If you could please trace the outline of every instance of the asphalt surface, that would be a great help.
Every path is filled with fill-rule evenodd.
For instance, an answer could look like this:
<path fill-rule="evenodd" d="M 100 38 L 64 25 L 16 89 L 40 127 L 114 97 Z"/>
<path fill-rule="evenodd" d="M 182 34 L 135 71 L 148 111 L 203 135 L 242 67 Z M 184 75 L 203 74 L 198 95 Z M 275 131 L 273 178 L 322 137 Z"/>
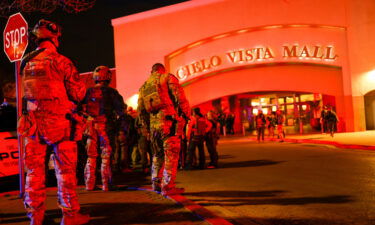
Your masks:
<path fill-rule="evenodd" d="M 235 224 L 260 224 L 287 225 L 306 224 L 317 225 L 332 224 L 336 225 L 357 224 L 375 224 L 375 204 L 374 200 L 375 192 L 375 152 L 363 150 L 345 150 L 330 146 L 307 144 L 300 144 L 271 142 L 259 143 L 246 141 L 246 139 L 229 139 L 222 140 L 219 146 L 220 168 L 209 170 L 183 171 L 178 174 L 178 181 L 186 190 L 185 196 L 211 211 Z"/>

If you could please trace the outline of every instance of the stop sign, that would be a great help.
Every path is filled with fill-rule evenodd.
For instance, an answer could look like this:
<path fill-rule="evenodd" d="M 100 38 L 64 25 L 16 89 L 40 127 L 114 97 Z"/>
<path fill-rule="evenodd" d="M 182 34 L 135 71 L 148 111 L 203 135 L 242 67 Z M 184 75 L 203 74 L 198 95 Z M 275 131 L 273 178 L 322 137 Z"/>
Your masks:
<path fill-rule="evenodd" d="M 10 16 L 8 20 L 3 33 L 4 47 L 4 51 L 7 56 L 11 62 L 17 61 L 21 60 L 27 47 L 28 43 L 28 25 L 26 21 L 20 13 L 17 13 Z"/>

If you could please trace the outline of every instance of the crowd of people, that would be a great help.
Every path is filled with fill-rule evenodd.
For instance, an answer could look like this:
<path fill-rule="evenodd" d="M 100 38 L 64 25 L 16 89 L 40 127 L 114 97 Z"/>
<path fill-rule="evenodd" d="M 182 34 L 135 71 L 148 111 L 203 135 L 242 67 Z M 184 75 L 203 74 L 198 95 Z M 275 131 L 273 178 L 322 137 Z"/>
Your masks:
<path fill-rule="evenodd" d="M 109 86 L 113 75 L 107 66 L 97 66 L 92 75 L 95 85 L 87 90 L 75 66 L 70 59 L 58 53 L 59 39 L 62 27 L 53 22 L 42 19 L 33 28 L 30 35 L 37 45 L 36 49 L 25 56 L 21 64 L 21 71 L 23 91 L 22 115 L 18 122 L 18 132 L 25 140 L 24 162 L 26 167 L 26 182 L 23 200 L 31 225 L 42 225 L 44 220 L 46 192 L 45 183 L 46 161 L 48 149 L 52 149 L 54 165 L 58 189 L 58 202 L 63 214 L 61 225 L 74 225 L 87 223 L 91 217 L 81 213 L 76 191 L 77 181 L 77 158 L 82 158 L 77 143 L 84 147 L 86 157 L 84 168 L 84 179 L 86 191 L 98 190 L 96 175 L 100 164 L 101 191 L 110 191 L 116 189 L 112 177 L 113 171 L 132 172 L 138 153 L 143 172 L 150 173 L 153 190 L 165 196 L 183 193 L 184 188 L 177 188 L 175 182 L 178 166 L 187 169 L 197 168 L 206 169 L 205 156 L 203 145 L 205 141 L 210 157 L 210 162 L 206 168 L 216 168 L 218 164 L 218 155 L 216 149 L 219 125 L 213 112 L 209 112 L 206 116 L 202 115 L 199 108 L 191 109 L 179 81 L 174 75 L 167 73 L 164 65 L 157 63 L 152 66 L 150 76 L 140 88 L 137 111 L 127 106 L 117 90 Z M 195 155 L 196 146 L 199 150 L 199 159 Z"/>
<path fill-rule="evenodd" d="M 276 112 L 272 112 L 269 116 L 264 115 L 262 110 L 258 110 L 258 113 L 255 118 L 256 127 L 257 135 L 257 140 L 259 144 L 262 140 L 262 142 L 264 141 L 265 131 L 266 127 L 268 130 L 268 136 L 274 138 L 275 134 L 275 127 L 277 132 L 276 135 L 280 142 L 283 142 L 285 137 L 285 133 L 283 124 L 285 120 L 281 110 L 276 110 Z"/>
<path fill-rule="evenodd" d="M 259 142 L 264 141 L 265 131 L 268 128 L 268 137 L 274 138 L 276 134 L 276 136 L 280 142 L 283 142 L 285 137 L 285 131 L 284 126 L 285 118 L 281 110 L 277 108 L 276 112 L 272 112 L 272 113 L 268 115 L 264 115 L 262 110 L 260 108 L 255 118 L 255 124 L 258 144 Z M 337 124 L 339 120 L 336 113 L 334 111 L 332 106 L 323 106 L 320 116 L 320 121 L 321 133 L 324 134 L 329 133 L 332 138 L 337 130 Z M 277 132 L 275 134 L 275 128 Z"/>

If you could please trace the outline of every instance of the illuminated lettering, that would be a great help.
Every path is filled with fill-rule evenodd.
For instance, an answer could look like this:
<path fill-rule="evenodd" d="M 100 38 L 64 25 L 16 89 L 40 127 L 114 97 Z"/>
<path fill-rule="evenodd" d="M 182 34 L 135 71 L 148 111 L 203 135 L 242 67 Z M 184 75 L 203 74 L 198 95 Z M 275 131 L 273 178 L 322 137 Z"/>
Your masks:
<path fill-rule="evenodd" d="M 200 63 L 198 62 L 193 62 L 195 63 L 191 64 L 193 71 L 193 73 L 198 73 L 203 71 Z"/>
<path fill-rule="evenodd" d="M 319 46 L 314 46 L 314 52 L 312 57 L 315 58 L 323 58 L 323 54 L 322 53 L 319 57 L 318 54 L 320 51 L 321 47 Z"/>
<path fill-rule="evenodd" d="M 299 56 L 302 57 L 310 57 L 309 52 L 306 46 L 304 46 Z"/>
<path fill-rule="evenodd" d="M 229 52 L 226 53 L 227 57 L 231 63 L 236 63 L 251 62 L 255 60 L 259 60 L 270 59 L 274 58 L 274 57 L 270 48 L 266 47 L 267 48 L 262 48 L 257 48 L 247 49 L 241 50 L 237 50 Z"/>
<path fill-rule="evenodd" d="M 177 70 L 176 75 L 178 79 L 182 80 L 186 79 L 188 75 L 187 76 L 186 69 L 187 66 L 184 67 L 181 67 L 181 68 Z"/>
<path fill-rule="evenodd" d="M 198 61 L 191 63 L 191 64 L 180 67 L 176 72 L 177 76 L 179 80 L 184 80 L 191 76 L 211 69 L 214 67 L 220 66 L 222 62 L 221 58 L 218 56 L 213 56 L 208 59 L 202 59 Z"/>
<path fill-rule="evenodd" d="M 246 59 L 246 61 L 252 61 L 254 57 L 253 58 L 252 50 L 249 49 L 245 51 Z"/>
<path fill-rule="evenodd" d="M 213 56 L 212 58 L 211 56 L 210 63 L 212 66 L 212 67 L 216 67 L 220 65 L 221 63 L 221 58 L 218 56 Z"/>
<path fill-rule="evenodd" d="M 268 48 L 266 48 L 264 54 L 264 59 L 270 59 L 275 57 L 273 56 L 271 50 Z"/>
<path fill-rule="evenodd" d="M 255 48 L 256 55 L 256 59 L 260 59 L 260 55 L 262 49 L 263 50 L 262 48 Z"/>
<path fill-rule="evenodd" d="M 186 75 L 189 76 L 191 75 L 191 72 L 188 65 L 183 68 L 187 71 Z"/>
<path fill-rule="evenodd" d="M 283 46 L 283 57 L 297 57 L 297 45 L 294 45 L 291 49 L 287 46 Z"/>
<path fill-rule="evenodd" d="M 230 64 L 247 64 L 256 63 L 261 60 L 264 64 L 266 60 L 280 60 L 283 58 L 289 61 L 297 61 L 304 60 L 316 63 L 318 59 L 320 61 L 336 60 L 338 56 L 335 51 L 334 46 L 304 45 L 292 44 L 294 45 L 282 45 L 281 52 L 279 53 L 274 51 L 274 49 L 268 46 L 243 49 L 238 49 L 229 51 L 222 55 L 217 55 L 201 59 L 180 67 L 179 66 L 176 72 L 177 76 L 180 80 L 185 80 L 198 74 L 216 69 L 220 69 L 234 67 Z"/>
<path fill-rule="evenodd" d="M 326 48 L 326 54 L 325 59 L 330 60 L 335 60 L 338 56 L 335 54 L 332 58 L 331 56 L 331 52 L 333 47 L 330 46 Z"/>
<path fill-rule="evenodd" d="M 240 52 L 239 50 L 237 55 L 239 56 L 239 60 L 237 61 L 241 62 L 244 62 L 244 56 L 243 58 L 244 54 L 242 53 L 244 53 L 242 49 Z"/>
<path fill-rule="evenodd" d="M 203 68 L 203 71 L 211 68 L 210 63 L 209 65 L 209 61 L 208 63 L 205 59 L 202 59 L 200 62 Z"/>
<path fill-rule="evenodd" d="M 235 61 L 235 52 L 229 52 L 226 54 L 232 63 L 236 62 Z"/>

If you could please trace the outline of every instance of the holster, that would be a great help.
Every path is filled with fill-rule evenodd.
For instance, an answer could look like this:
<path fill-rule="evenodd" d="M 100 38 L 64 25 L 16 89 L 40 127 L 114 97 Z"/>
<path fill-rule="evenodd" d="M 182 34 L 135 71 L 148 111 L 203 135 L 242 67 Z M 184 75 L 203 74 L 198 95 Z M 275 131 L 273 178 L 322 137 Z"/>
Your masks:
<path fill-rule="evenodd" d="M 22 114 L 22 115 L 19 119 L 17 124 L 18 132 L 22 137 L 26 137 L 36 135 L 37 125 L 34 114 L 33 112 L 28 112 L 30 113 Z"/>
<path fill-rule="evenodd" d="M 81 115 L 77 113 L 73 113 L 68 116 L 71 122 L 71 130 L 70 139 L 75 141 L 79 141 L 82 140 L 83 135 L 85 127 L 86 121 L 86 119 Z"/>
<path fill-rule="evenodd" d="M 170 128 L 169 136 L 175 136 L 177 133 L 177 123 L 178 121 L 174 118 L 172 117 L 174 116 L 167 115 L 165 118 L 168 120 L 172 121 L 172 124 Z"/>

